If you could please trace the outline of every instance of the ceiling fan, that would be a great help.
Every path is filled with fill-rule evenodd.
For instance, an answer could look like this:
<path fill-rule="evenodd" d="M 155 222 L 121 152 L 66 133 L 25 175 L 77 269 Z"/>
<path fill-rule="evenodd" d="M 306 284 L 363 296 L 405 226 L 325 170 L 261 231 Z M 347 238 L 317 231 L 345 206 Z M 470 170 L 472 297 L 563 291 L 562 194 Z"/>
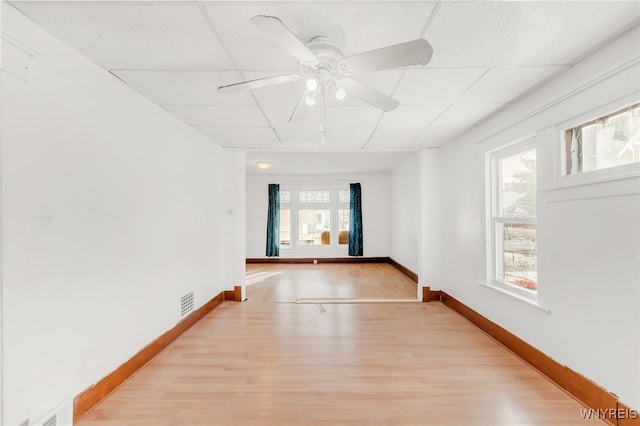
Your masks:
<path fill-rule="evenodd" d="M 219 87 L 219 93 L 231 93 L 243 90 L 249 90 L 306 79 L 306 87 L 289 119 L 290 122 L 300 120 L 311 106 L 315 105 L 319 92 L 323 107 L 326 92 L 331 92 L 339 100 L 344 99 L 347 93 L 385 112 L 393 110 L 399 105 L 398 101 L 382 92 L 350 77 L 365 72 L 396 68 L 414 65 L 425 65 L 431 58 L 433 50 L 429 43 L 422 38 L 377 49 L 345 57 L 342 48 L 331 41 L 328 37 L 320 36 L 315 37 L 305 44 L 277 17 L 261 15 L 249 19 L 255 26 L 283 48 L 298 61 L 298 72 L 236 83 Z M 321 128 L 324 137 L 324 108 L 322 108 L 322 121 Z"/>

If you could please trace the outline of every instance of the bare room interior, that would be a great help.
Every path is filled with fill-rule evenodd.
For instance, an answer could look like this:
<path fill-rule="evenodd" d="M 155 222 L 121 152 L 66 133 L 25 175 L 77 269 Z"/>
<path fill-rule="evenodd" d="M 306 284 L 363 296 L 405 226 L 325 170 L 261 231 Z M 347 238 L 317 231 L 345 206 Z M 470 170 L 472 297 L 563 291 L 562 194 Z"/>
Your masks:
<path fill-rule="evenodd" d="M 399 1 L 1 0 L 0 14 L 0 426 L 376 425 L 515 426 L 640 425 L 640 4 L 636 1 Z"/>

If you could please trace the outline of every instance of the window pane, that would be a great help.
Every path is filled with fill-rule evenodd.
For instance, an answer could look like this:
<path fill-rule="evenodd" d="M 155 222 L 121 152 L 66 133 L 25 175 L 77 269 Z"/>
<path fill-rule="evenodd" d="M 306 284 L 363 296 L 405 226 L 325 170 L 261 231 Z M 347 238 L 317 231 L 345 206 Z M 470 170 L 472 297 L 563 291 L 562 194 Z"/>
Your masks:
<path fill-rule="evenodd" d="M 299 203 L 330 203 L 330 191 L 299 191 Z"/>
<path fill-rule="evenodd" d="M 536 217 L 536 150 L 534 149 L 500 159 L 500 188 L 501 192 L 500 197 L 501 205 L 500 214 L 504 217 Z"/>
<path fill-rule="evenodd" d="M 299 210 L 299 220 L 298 241 L 299 245 L 313 245 L 330 244 L 330 210 L 314 210 Z"/>
<path fill-rule="evenodd" d="M 290 217 L 290 209 L 280 209 L 280 245 L 284 245 L 287 246 L 291 245 L 290 228 L 291 224 Z"/>
<path fill-rule="evenodd" d="M 339 203 L 349 203 L 350 201 L 350 191 L 346 190 L 340 190 L 338 193 Z"/>
<path fill-rule="evenodd" d="M 497 278 L 512 285 L 525 288 L 530 290 L 537 291 L 537 264 L 536 241 L 536 224 L 505 224 L 500 227 L 503 242 L 502 246 L 503 274 Z"/>
<path fill-rule="evenodd" d="M 349 225 L 350 209 L 338 209 L 339 231 L 339 244 L 349 244 Z"/>
<path fill-rule="evenodd" d="M 640 103 L 623 110 L 564 131 L 563 138 L 564 145 L 563 150 L 565 161 L 563 169 L 566 175 L 608 168 L 632 163 L 640 161 Z"/>
<path fill-rule="evenodd" d="M 291 192 L 289 191 L 281 191 L 279 192 L 280 196 L 280 202 L 281 204 L 285 203 L 287 204 L 291 202 Z"/>

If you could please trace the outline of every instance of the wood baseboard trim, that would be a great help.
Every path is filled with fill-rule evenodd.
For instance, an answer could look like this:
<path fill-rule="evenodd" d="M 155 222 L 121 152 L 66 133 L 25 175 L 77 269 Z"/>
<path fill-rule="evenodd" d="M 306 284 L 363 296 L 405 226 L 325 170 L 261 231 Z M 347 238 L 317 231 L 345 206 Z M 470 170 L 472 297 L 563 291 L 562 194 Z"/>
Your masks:
<path fill-rule="evenodd" d="M 224 302 L 225 301 L 234 301 L 235 299 L 235 287 L 234 290 L 227 290 L 223 291 Z"/>
<path fill-rule="evenodd" d="M 397 262 L 392 258 L 389 258 L 389 263 L 401 272 L 411 279 L 416 283 L 418 283 L 418 275 L 414 272 L 407 268 L 403 265 Z"/>
<path fill-rule="evenodd" d="M 442 293 L 440 290 L 431 290 L 429 286 L 424 286 L 423 289 L 422 298 L 422 302 L 439 301 L 441 301 L 441 297 Z"/>
<path fill-rule="evenodd" d="M 425 286 L 423 287 L 422 298 L 422 302 L 430 302 L 431 300 L 431 296 L 430 298 L 431 291 L 429 286 Z"/>
<path fill-rule="evenodd" d="M 559 363 L 520 338 L 470 308 L 445 292 L 441 292 L 441 302 L 461 315 L 514 354 L 537 370 L 588 408 L 596 410 L 608 411 L 609 415 L 604 414 L 599 417 L 614 426 L 640 426 L 640 414 L 627 408 L 618 401 L 616 396 L 582 375 Z M 627 414 L 637 413 L 637 418 L 617 418 L 611 415 L 615 409 L 617 414 L 620 407 L 623 411 L 625 417 L 632 417 Z"/>
<path fill-rule="evenodd" d="M 273 257 L 271 258 L 246 258 L 246 264 L 304 264 L 309 263 L 313 264 L 315 260 L 317 263 L 390 263 L 390 257 L 357 257 L 335 258 L 287 258 Z"/>
<path fill-rule="evenodd" d="M 172 328 L 150 343 L 131 358 L 98 382 L 77 395 L 74 399 L 73 417 L 74 423 L 81 419 L 84 415 L 115 389 L 129 378 L 170 344 L 208 313 L 224 301 L 226 292 L 221 292 L 197 310 L 192 313 L 177 324 Z M 230 300 L 233 300 L 233 291 L 231 291 L 232 296 Z"/>

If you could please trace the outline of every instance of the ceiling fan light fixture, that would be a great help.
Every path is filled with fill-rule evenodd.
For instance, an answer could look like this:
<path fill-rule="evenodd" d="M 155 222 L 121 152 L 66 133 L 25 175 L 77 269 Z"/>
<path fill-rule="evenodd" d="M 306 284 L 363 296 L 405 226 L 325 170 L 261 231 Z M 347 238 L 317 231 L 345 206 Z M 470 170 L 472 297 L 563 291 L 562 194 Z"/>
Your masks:
<path fill-rule="evenodd" d="M 342 88 L 338 88 L 335 92 L 335 96 L 338 100 L 342 100 L 344 99 L 346 95 L 346 91 Z"/>
<path fill-rule="evenodd" d="M 259 169 L 265 170 L 269 169 L 271 165 L 269 162 L 265 161 L 257 161 L 257 163 L 256 163 Z"/>
<path fill-rule="evenodd" d="M 309 78 L 306 82 L 306 86 L 307 90 L 311 91 L 315 91 L 318 87 L 319 84 L 317 79 L 315 78 Z"/>
<path fill-rule="evenodd" d="M 316 101 L 315 98 L 315 96 L 309 95 L 305 97 L 305 101 L 306 105 L 310 106 L 314 106 Z"/>

